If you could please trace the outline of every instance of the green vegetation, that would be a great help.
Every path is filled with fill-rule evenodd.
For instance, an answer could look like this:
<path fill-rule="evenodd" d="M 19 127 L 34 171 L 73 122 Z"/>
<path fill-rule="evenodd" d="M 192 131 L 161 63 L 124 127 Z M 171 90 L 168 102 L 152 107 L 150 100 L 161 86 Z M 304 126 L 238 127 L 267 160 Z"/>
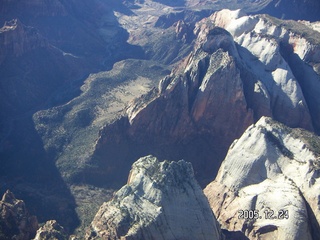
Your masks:
<path fill-rule="evenodd" d="M 305 142 L 307 148 L 311 150 L 315 155 L 318 159 L 320 156 L 320 137 L 310 132 L 303 129 L 294 129 L 291 134 L 294 138 L 299 139 L 300 139 L 304 142 Z"/>
<path fill-rule="evenodd" d="M 84 236 L 86 228 L 89 226 L 100 207 L 104 202 L 108 201 L 112 198 L 113 194 L 113 190 L 108 190 L 87 185 L 74 185 L 70 187 L 72 192 L 76 197 L 76 202 L 77 204 L 76 211 L 78 215 L 81 220 L 81 224 L 76 230 L 77 235 Z"/>
<path fill-rule="evenodd" d="M 312 44 L 316 45 L 320 44 L 320 33 L 299 22 L 291 20 L 283 20 L 267 15 L 263 15 L 266 20 L 271 21 L 274 25 L 285 28 L 286 29 L 291 32 L 301 36 L 302 37 L 306 39 Z"/>

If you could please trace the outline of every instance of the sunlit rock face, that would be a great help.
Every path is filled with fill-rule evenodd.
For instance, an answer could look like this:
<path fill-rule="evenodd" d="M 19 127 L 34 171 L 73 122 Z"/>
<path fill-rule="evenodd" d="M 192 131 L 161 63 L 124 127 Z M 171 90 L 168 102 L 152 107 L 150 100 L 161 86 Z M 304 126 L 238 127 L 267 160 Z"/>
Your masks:
<path fill-rule="evenodd" d="M 128 179 L 128 183 L 117 192 L 112 200 L 103 204 L 94 219 L 88 232 L 86 239 L 218 239 L 222 239 L 219 226 L 200 187 L 195 180 L 191 164 L 182 160 L 177 162 L 160 162 L 155 158 L 151 156 L 147 156 L 140 159 L 134 163 L 130 172 Z"/>
<path fill-rule="evenodd" d="M 313 40 L 318 33 L 300 24 L 290 21 L 284 21 L 273 18 L 266 15 L 260 15 L 248 16 L 240 11 L 223 10 L 214 14 L 209 18 L 213 24 L 224 28 L 230 32 L 238 46 L 239 53 L 240 57 L 244 63 L 256 77 L 260 83 L 254 86 L 253 95 L 265 92 L 267 96 L 270 110 L 273 118 L 286 124 L 292 127 L 301 127 L 312 130 L 314 126 L 318 130 L 317 116 L 319 111 L 309 99 L 310 92 L 316 92 L 310 85 L 318 84 L 319 75 L 315 72 L 307 76 L 303 77 L 298 72 L 297 67 L 306 68 L 315 67 L 320 61 L 318 56 L 320 52 L 318 42 Z M 300 58 L 300 64 L 293 64 L 293 59 L 295 56 Z"/>
<path fill-rule="evenodd" d="M 158 97 L 152 101 L 147 106 L 133 105 L 128 110 L 131 127 L 129 133 L 134 139 L 136 134 L 148 134 L 155 137 L 170 136 L 170 141 L 176 141 L 183 138 L 186 139 L 193 135 L 208 132 L 212 135 L 222 137 L 222 141 L 229 142 L 237 136 L 239 136 L 249 124 L 253 122 L 253 115 L 247 104 L 244 93 L 242 81 L 235 57 L 237 51 L 232 38 L 228 32 L 221 28 L 205 28 L 199 33 L 195 49 L 184 62 L 167 77 L 161 81 L 159 86 L 160 92 Z M 235 120 L 239 124 L 232 124 Z M 137 139 L 143 139 L 138 136 Z"/>
<path fill-rule="evenodd" d="M 206 187 L 204 191 L 218 220 L 222 224 L 222 228 L 231 231 L 241 231 L 251 239 L 318 239 L 320 234 L 319 224 L 320 220 L 319 207 L 319 172 L 320 138 L 309 132 L 301 129 L 292 129 L 269 118 L 263 117 L 256 124 L 249 127 L 240 139 L 236 140 L 230 147 L 227 155 L 220 168 L 216 179 Z"/>
<path fill-rule="evenodd" d="M 141 156 L 152 153 L 162 159 L 168 158 L 177 160 L 182 158 L 192 162 L 196 172 L 197 179 L 203 184 L 211 177 L 207 171 L 207 167 L 214 168 L 218 166 L 223 154 L 234 139 L 240 136 L 247 127 L 254 122 L 253 112 L 248 105 L 245 95 L 241 73 L 236 57 L 238 53 L 231 35 L 222 28 L 204 28 L 198 35 L 193 52 L 173 70 L 171 74 L 163 79 L 159 85 L 159 89 L 152 92 L 133 102 L 128 108 L 128 116 L 101 130 L 94 156 L 104 159 L 100 163 L 109 165 L 109 159 L 119 159 L 113 168 L 122 171 L 123 167 L 119 168 L 134 159 L 124 160 L 134 155 Z M 127 149 L 134 148 L 129 156 L 124 156 L 125 152 L 121 152 L 121 156 L 110 156 L 110 151 L 105 150 L 116 143 L 112 149 L 119 147 L 123 144 L 127 144 Z M 107 169 L 105 175 L 115 174 Z"/>
<path fill-rule="evenodd" d="M 319 132 L 319 88 L 319 46 L 317 37 L 319 33 L 309 28 L 304 24 L 291 21 L 284 21 L 265 15 L 247 15 L 239 10 L 221 10 L 195 24 L 194 33 L 196 37 L 193 51 L 166 77 L 159 83 L 159 88 L 132 103 L 128 108 L 128 116 L 101 130 L 96 149 L 96 156 L 109 166 L 108 159 L 118 158 L 117 164 L 124 166 L 125 162 L 134 162 L 132 157 L 110 155 L 109 146 L 125 144 L 127 149 L 133 148 L 130 154 L 135 153 L 137 157 L 152 153 L 161 158 L 186 159 L 194 165 L 196 176 L 203 185 L 210 177 L 208 167 L 217 169 L 233 140 L 240 137 L 247 127 L 264 116 L 270 117 L 291 127 L 299 127 L 313 131 Z M 113 170 L 118 167 L 113 164 Z"/>

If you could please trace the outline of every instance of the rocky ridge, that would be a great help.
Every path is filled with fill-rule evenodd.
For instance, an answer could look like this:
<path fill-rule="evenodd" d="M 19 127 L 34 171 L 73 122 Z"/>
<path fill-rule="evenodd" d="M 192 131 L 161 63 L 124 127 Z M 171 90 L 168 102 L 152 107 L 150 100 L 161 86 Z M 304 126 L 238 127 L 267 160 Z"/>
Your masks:
<path fill-rule="evenodd" d="M 41 36 L 37 30 L 31 27 L 24 26 L 17 18 L 12 20 L 4 23 L 4 26 L 0 30 L 0 35 L 1 39 L 0 40 L 1 44 L 0 53 L 1 54 L 0 65 L 8 57 L 18 57 L 29 51 L 39 47 L 47 47 L 48 45 L 47 41 Z"/>
<path fill-rule="evenodd" d="M 135 158 L 148 154 L 152 154 L 162 159 L 170 157 L 177 160 L 183 158 L 193 163 L 196 172 L 201 172 L 202 180 L 198 179 L 202 185 L 209 177 L 205 169 L 218 167 L 232 141 L 240 136 L 249 125 L 257 121 L 262 116 L 269 116 L 291 127 L 300 127 L 311 130 L 319 130 L 318 115 L 319 111 L 316 98 L 318 89 L 319 77 L 317 71 L 319 47 L 318 42 L 313 40 L 318 33 L 301 24 L 294 32 L 289 27 L 292 21 L 282 21 L 263 15 L 249 16 L 240 11 L 222 10 L 201 21 L 195 25 L 194 33 L 197 37 L 193 51 L 171 73 L 160 82 L 159 91 L 155 91 L 136 101 L 128 109 L 128 117 L 123 118 L 101 131 L 95 154 L 96 162 L 105 168 L 109 166 L 109 159 L 117 159 L 117 165 L 113 165 L 113 169 L 124 169 L 126 162 L 133 162 Z M 122 152 L 121 155 L 110 154 L 110 149 L 121 148 L 121 144 L 131 150 L 129 156 Z M 296 56 L 299 60 L 301 68 L 309 71 L 310 75 L 304 74 L 304 80 L 294 67 Z M 205 143 L 200 143 L 200 139 L 206 139 Z M 113 174 L 109 171 L 105 171 L 108 176 Z M 143 149 L 138 148 L 143 145 Z"/>
<path fill-rule="evenodd" d="M 319 201 L 319 171 L 320 141 L 319 137 L 305 130 L 299 129 L 292 129 L 269 118 L 263 117 L 256 124 L 249 127 L 240 139 L 234 141 L 229 150 L 227 155 L 220 168 L 216 179 L 206 187 L 204 191 L 218 220 L 222 224 L 222 228 L 231 231 L 241 231 L 250 239 L 319 239 Z M 247 214 L 251 211 L 250 216 Z"/>
<path fill-rule="evenodd" d="M 86 70 L 83 59 L 77 57 L 71 54 L 67 54 L 58 49 L 49 42 L 36 28 L 24 25 L 18 18 L 4 23 L 6 24 L 0 29 L 0 41 L 1 45 L 0 50 L 1 55 L 0 60 L 0 72 L 2 76 L 1 86 L 0 90 L 1 94 L 1 107 L 3 110 L 0 114 L 6 113 L 1 120 L 3 121 L 13 117 L 18 118 L 19 114 L 24 115 L 28 112 L 44 104 L 53 93 L 53 89 L 58 89 L 60 85 L 66 84 L 66 82 L 71 82 L 71 78 L 77 79 L 81 78 Z M 31 94 L 25 89 L 32 89 L 33 93 Z M 55 81 L 51 79 L 58 77 Z M 77 69 L 81 66 L 81 70 Z"/>
<path fill-rule="evenodd" d="M 200 187 L 195 180 L 191 164 L 182 160 L 177 162 L 160 162 L 155 158 L 151 156 L 147 156 L 140 159 L 133 164 L 128 179 L 128 183 L 117 192 L 115 194 L 112 200 L 103 204 L 94 219 L 87 234 L 86 239 L 222 239 L 222 237 L 219 226 Z"/>
<path fill-rule="evenodd" d="M 265 92 L 271 114 L 273 118 L 292 127 L 301 127 L 311 130 L 314 128 L 318 129 L 317 116 L 319 110 L 315 108 L 313 103 L 309 100 L 309 96 L 314 94 L 311 87 L 305 85 L 317 84 L 319 77 L 315 67 L 319 62 L 319 42 L 313 40 L 318 33 L 302 26 L 291 27 L 291 21 L 283 21 L 264 15 L 258 15 L 248 16 L 240 11 L 223 10 L 214 14 L 209 18 L 213 25 L 222 27 L 229 31 L 232 35 L 236 43 L 239 44 L 239 54 L 244 63 L 256 77 L 259 80 L 255 83 L 253 96 Z M 300 74 L 296 70 L 298 65 L 302 69 L 308 68 L 308 65 L 313 68 L 313 75 L 309 75 L 301 79 Z M 295 55 L 300 58 L 301 63 L 293 64 L 292 59 Z M 261 106 L 259 100 L 257 105 Z"/>
<path fill-rule="evenodd" d="M 246 127 L 264 115 L 273 117 L 293 127 L 300 126 L 319 132 L 318 74 L 319 70 L 317 35 L 306 27 L 293 21 L 284 21 L 266 16 L 249 16 L 249 29 L 245 14 L 240 13 L 227 28 L 231 35 L 213 26 L 225 26 L 212 20 L 198 24 L 194 32 L 195 21 L 209 13 L 205 8 L 220 9 L 225 6 L 233 8 L 243 7 L 247 11 L 262 8 L 270 1 L 181 1 L 182 8 L 165 6 L 166 1 L 137 0 L 125 1 L 127 8 L 119 1 L 46 1 L 32 0 L 27 2 L 3 0 L 0 6 L 0 24 L 7 23 L 1 36 L 14 35 L 6 46 L 13 47 L 4 49 L 6 56 L 0 67 L 1 83 L 6 88 L 0 89 L 0 147 L 0 184 L 14 185 L 36 209 L 42 208 L 41 218 L 61 212 L 59 221 L 67 228 L 78 224 L 77 220 L 61 222 L 66 209 L 74 209 L 73 198 L 63 202 L 52 186 L 59 186 L 60 195 L 71 197 L 60 178 L 61 172 L 64 178 L 81 184 L 71 189 L 79 189 L 87 196 L 82 199 L 88 205 L 88 199 L 98 195 L 86 194 L 87 186 L 82 188 L 82 182 L 109 187 L 114 183 L 119 187 L 123 182 L 132 162 L 140 156 L 153 153 L 161 159 L 180 159 L 186 157 L 195 165 L 195 174 L 203 186 L 211 180 L 229 146 L 235 137 L 239 137 Z M 127 100 L 146 92 L 165 71 L 159 70 L 159 63 L 174 64 L 189 53 L 194 45 L 194 39 L 201 33 L 203 37 L 195 48 L 200 50 L 178 67 L 161 85 L 160 91 L 153 90 L 128 108 L 129 118 L 125 117 L 114 123 L 109 131 L 107 127 L 98 134 L 99 129 L 123 114 L 123 109 Z M 228 82 L 214 85 L 211 80 L 216 79 L 222 68 L 225 76 L 234 77 L 235 81 L 229 81 L 235 91 L 229 92 L 229 103 L 223 106 L 230 107 L 241 119 L 241 125 L 226 115 L 210 94 L 224 98 L 215 87 L 229 87 Z M 141 61 L 128 60 L 116 64 L 112 73 L 103 72 L 91 75 L 81 89 L 85 94 L 77 98 L 86 73 L 108 68 L 119 59 L 138 56 L 159 61 L 151 64 Z M 182 106 L 184 110 L 172 115 L 154 116 L 155 124 L 145 121 L 156 109 L 177 111 Z M 140 63 L 139 71 L 144 72 L 143 68 L 159 73 L 158 77 L 146 78 L 142 75 L 128 76 Z M 120 69 L 127 69 L 127 77 L 120 77 L 123 82 L 110 91 L 104 84 L 114 82 L 121 74 L 113 74 Z M 269 46 L 268 38 L 273 34 L 273 30 L 267 32 L 268 27 L 284 33 L 285 38 L 272 40 L 273 48 Z M 246 32 L 256 23 L 251 18 L 266 18 L 265 24 L 260 19 L 253 31 L 255 36 L 248 36 Z M 209 81 L 202 81 L 203 75 L 189 77 L 190 73 L 196 75 L 202 72 L 209 78 L 208 65 L 214 73 Z M 240 25 L 240 37 L 233 31 L 232 24 Z M 229 129 L 224 124 L 219 131 L 219 124 L 225 121 L 234 126 Z M 163 103 L 167 100 L 180 101 L 185 105 Z M 144 127 L 139 125 L 140 118 L 146 124 L 148 133 L 143 133 Z M 217 117 L 206 110 L 215 107 Z M 283 112 L 288 108 L 290 118 L 285 118 Z M 274 59 L 285 60 L 286 64 L 278 64 Z M 96 98 L 94 87 L 90 90 L 93 85 L 100 90 Z M 175 93 L 183 92 L 184 96 L 172 97 Z M 157 100 L 161 94 L 167 94 L 161 101 Z M 159 126 L 162 130 L 169 127 L 167 131 L 155 131 Z M 215 65 L 215 57 L 223 62 Z M 225 132 L 226 136 L 220 141 L 219 136 Z M 139 90 L 131 91 L 137 83 Z M 194 83 L 190 84 L 189 79 L 198 79 Z M 233 93 L 236 103 L 231 103 Z M 45 207 L 42 203 L 50 204 L 50 208 Z M 310 27 L 318 25 L 302 23 Z M 217 126 L 209 126 L 210 120 Z M 92 192 L 99 192 L 98 188 L 93 188 Z M 148 137 L 145 142 L 138 138 Z M 85 213 L 89 210 L 78 207 Z M 39 183 L 43 183 L 44 187 L 40 189 Z M 248 48 L 248 43 L 256 47 Z M 257 59 L 265 65 L 257 64 Z M 280 68 L 289 66 L 290 70 Z M 260 51 L 265 45 L 267 50 Z M 266 54 L 268 49 L 272 54 Z M 182 80 L 177 80 L 179 74 Z"/>

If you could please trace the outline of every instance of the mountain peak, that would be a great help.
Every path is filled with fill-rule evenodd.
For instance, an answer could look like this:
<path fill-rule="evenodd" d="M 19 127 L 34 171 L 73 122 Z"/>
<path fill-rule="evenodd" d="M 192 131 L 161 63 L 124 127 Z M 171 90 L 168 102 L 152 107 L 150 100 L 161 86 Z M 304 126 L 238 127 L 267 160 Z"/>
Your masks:
<path fill-rule="evenodd" d="M 9 21 L 6 21 L 4 25 L 0 30 L 0 60 L 0 65 L 7 56 L 11 56 L 18 57 L 29 51 L 40 47 L 44 47 L 48 45 L 47 41 L 43 38 L 35 28 L 26 26 L 18 19 L 13 19 Z"/>
<path fill-rule="evenodd" d="M 122 239 L 122 237 L 130 239 L 221 239 L 221 232 L 213 214 L 208 207 L 208 203 L 200 187 L 195 180 L 191 164 L 184 161 L 172 162 L 167 161 L 159 162 L 155 157 L 147 156 L 140 159 L 133 164 L 128 179 L 128 183 L 117 192 L 112 200 L 102 205 L 91 225 L 91 230 L 86 238 L 95 239 L 102 236 L 109 239 Z"/>
<path fill-rule="evenodd" d="M 241 231 L 251 239 L 289 239 L 319 239 L 318 223 L 320 218 L 318 197 L 319 189 L 319 157 L 320 141 L 319 137 L 305 130 L 290 128 L 268 117 L 262 117 L 258 122 L 247 129 L 240 139 L 236 140 L 230 147 L 226 157 L 221 166 L 215 180 L 206 187 L 204 191 L 216 216 L 224 229 L 231 231 Z M 239 210 L 256 212 L 256 216 L 250 220 L 240 215 Z M 268 217 L 269 212 L 274 214 L 273 218 Z M 280 216 L 283 212 L 286 216 Z M 216 194 L 217 190 L 220 194 Z"/>

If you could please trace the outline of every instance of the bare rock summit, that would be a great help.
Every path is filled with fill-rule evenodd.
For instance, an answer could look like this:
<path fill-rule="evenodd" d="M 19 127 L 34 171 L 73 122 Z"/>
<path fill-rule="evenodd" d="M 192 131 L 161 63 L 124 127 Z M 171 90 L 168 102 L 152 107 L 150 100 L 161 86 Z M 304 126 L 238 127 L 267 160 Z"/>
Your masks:
<path fill-rule="evenodd" d="M 215 180 L 206 187 L 204 191 L 218 220 L 222 225 L 222 229 L 235 232 L 240 231 L 251 239 L 319 239 L 320 233 L 319 224 L 320 220 L 319 207 L 319 174 L 320 138 L 306 130 L 290 128 L 264 116 L 256 124 L 249 127 L 240 139 L 236 140 L 231 146 L 226 157 L 221 166 Z"/>
<path fill-rule="evenodd" d="M 34 240 L 65 240 L 69 239 L 67 234 L 63 227 L 59 225 L 56 220 L 48 220 L 43 226 L 38 229 L 35 237 Z"/>
<path fill-rule="evenodd" d="M 177 162 L 170 162 L 166 161 L 160 162 L 154 157 L 148 156 L 140 159 L 134 163 L 130 172 L 128 179 L 128 183 L 117 192 L 112 200 L 103 204 L 95 217 L 85 239 L 191 239 L 221 239 L 221 235 L 220 228 L 200 187 L 195 180 L 191 164 L 181 160 Z"/>

